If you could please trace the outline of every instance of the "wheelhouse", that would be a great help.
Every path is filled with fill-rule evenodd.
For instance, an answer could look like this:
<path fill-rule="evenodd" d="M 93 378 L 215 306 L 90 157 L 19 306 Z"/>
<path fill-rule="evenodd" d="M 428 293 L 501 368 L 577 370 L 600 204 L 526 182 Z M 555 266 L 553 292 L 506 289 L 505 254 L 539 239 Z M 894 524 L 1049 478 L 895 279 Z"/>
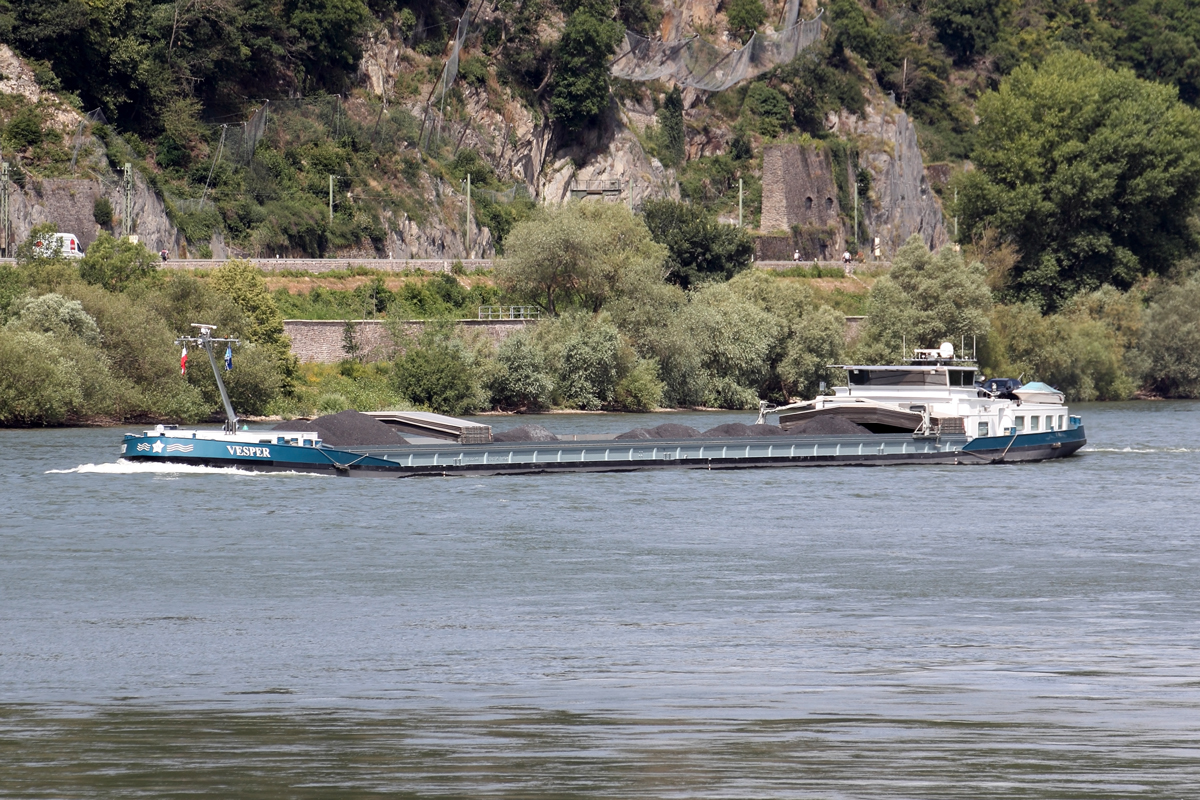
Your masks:
<path fill-rule="evenodd" d="M 848 375 L 848 382 L 851 387 L 974 387 L 976 371 L 974 367 L 954 366 L 843 366 Z"/>

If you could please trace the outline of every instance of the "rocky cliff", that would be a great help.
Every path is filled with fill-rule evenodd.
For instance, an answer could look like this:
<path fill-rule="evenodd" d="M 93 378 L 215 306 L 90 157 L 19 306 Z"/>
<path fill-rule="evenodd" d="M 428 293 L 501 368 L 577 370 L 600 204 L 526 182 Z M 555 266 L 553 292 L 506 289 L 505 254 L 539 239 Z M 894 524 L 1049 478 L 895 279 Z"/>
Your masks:
<path fill-rule="evenodd" d="M 871 172 L 871 188 L 866 198 L 860 197 L 860 214 L 864 214 L 870 236 L 879 238 L 885 258 L 894 252 L 913 234 L 919 234 L 930 248 L 939 248 L 950 241 L 940 201 L 930 185 L 914 125 L 906 114 L 888 99 L 877 96 L 869 100 L 865 114 L 860 117 L 844 111 L 838 115 L 831 115 L 828 125 L 831 130 L 858 143 L 861 164 Z"/>

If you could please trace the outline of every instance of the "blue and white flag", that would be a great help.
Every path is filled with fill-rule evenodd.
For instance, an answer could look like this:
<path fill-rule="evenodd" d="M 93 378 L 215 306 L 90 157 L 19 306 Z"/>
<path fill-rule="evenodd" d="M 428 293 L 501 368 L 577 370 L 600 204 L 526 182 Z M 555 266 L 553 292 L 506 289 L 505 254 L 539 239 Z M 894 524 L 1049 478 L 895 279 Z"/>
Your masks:
<path fill-rule="evenodd" d="M 232 368 L 232 354 L 231 347 L 227 346 L 224 357 L 225 371 L 229 372 Z"/>

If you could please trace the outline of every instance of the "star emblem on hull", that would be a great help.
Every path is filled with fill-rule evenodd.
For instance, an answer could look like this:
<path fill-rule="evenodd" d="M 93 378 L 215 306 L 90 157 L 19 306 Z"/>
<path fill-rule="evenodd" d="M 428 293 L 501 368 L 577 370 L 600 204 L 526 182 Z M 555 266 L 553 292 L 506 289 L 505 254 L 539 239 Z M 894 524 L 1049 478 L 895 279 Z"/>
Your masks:
<path fill-rule="evenodd" d="M 164 446 L 161 440 L 155 442 L 152 448 L 154 453 L 158 454 L 163 452 Z"/>

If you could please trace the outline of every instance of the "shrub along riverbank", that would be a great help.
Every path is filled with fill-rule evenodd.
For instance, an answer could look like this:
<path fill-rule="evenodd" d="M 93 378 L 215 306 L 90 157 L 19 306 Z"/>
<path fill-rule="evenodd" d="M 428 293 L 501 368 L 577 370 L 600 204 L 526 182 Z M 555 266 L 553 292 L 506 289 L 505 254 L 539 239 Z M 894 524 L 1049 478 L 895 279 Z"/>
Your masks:
<path fill-rule="evenodd" d="M 1108 286 L 1074 295 L 1048 315 L 1031 303 L 998 303 L 993 286 L 1007 256 L 1003 248 L 929 252 L 915 236 L 865 294 L 866 321 L 857 340 L 846 342 L 844 316 L 802 280 L 744 268 L 743 262 L 711 264 L 707 272 L 675 273 L 670 243 L 657 243 L 644 222 L 621 205 L 595 204 L 540 211 L 511 232 L 508 254 L 492 276 L 416 278 L 392 289 L 377 276 L 349 291 L 270 292 L 262 274 L 245 262 L 232 261 L 203 276 L 157 270 L 154 256 L 138 245 L 102 237 L 79 262 L 39 254 L 23 244 L 16 266 L 0 266 L 0 425 L 36 425 L 143 419 L 195 422 L 219 413 L 220 401 L 206 358 L 195 352 L 186 375 L 181 376 L 175 339 L 197 320 L 218 325 L 219 334 L 243 339 L 226 380 L 240 414 L 296 416 L 359 408 L 416 407 L 457 414 L 493 409 L 533 411 L 560 408 L 644 411 L 659 406 L 753 408 L 758 400 L 806 397 L 844 378 L 830 363 L 896 363 L 903 347 L 977 341 L 983 372 L 1046 382 L 1063 390 L 1072 401 L 1126 399 L 1138 392 L 1168 397 L 1200 397 L 1200 278 L 1185 264 L 1169 277 L 1147 278 L 1126 292 Z M 297 365 L 283 332 L 281 307 L 339 309 L 358 318 L 360 301 L 385 320 L 423 317 L 438 320 L 412 339 L 396 326 L 396 358 L 369 364 L 355 360 L 352 335 L 346 360 L 338 365 Z M 451 324 L 483 301 L 540 304 L 547 313 L 541 322 L 497 345 Z"/>

